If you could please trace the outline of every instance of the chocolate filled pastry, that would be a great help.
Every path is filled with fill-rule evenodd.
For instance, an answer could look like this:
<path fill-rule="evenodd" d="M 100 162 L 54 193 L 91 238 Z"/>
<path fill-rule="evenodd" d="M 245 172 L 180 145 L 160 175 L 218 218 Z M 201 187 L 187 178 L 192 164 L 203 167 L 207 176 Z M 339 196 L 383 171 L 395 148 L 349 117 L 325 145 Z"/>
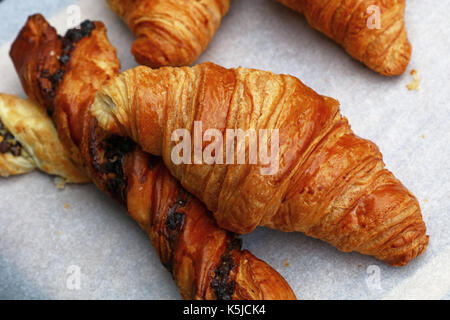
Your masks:
<path fill-rule="evenodd" d="M 115 50 L 106 38 L 106 29 L 102 23 L 86 21 L 78 28 L 68 31 L 64 37 L 58 37 L 54 28 L 49 25 L 41 15 L 35 15 L 30 17 L 13 44 L 10 54 L 26 93 L 36 101 L 45 102 L 45 106 L 52 116 L 62 142 L 66 146 L 74 160 L 82 167 L 97 186 L 126 207 L 130 215 L 148 235 L 162 263 L 171 273 L 181 295 L 185 299 L 296 299 L 293 291 L 278 272 L 246 250 L 241 249 L 240 242 L 236 235 L 218 227 L 211 214 L 202 203 L 182 188 L 178 182 L 172 177 L 160 158 L 144 152 L 131 139 L 109 134 L 99 127 L 89 108 L 99 87 L 108 80 L 116 76 L 120 69 Z M 44 54 L 50 46 L 58 54 L 48 57 Z"/>
<path fill-rule="evenodd" d="M 74 183 L 80 183 L 89 181 L 83 170 L 79 169 L 70 158 L 68 153 L 58 138 L 56 130 L 46 112 L 45 109 L 28 99 L 21 99 L 12 95 L 0 94 L 0 176 L 6 177 L 12 175 L 16 175 L 29 172 L 37 168 L 49 174 L 59 176 L 67 182 Z"/>

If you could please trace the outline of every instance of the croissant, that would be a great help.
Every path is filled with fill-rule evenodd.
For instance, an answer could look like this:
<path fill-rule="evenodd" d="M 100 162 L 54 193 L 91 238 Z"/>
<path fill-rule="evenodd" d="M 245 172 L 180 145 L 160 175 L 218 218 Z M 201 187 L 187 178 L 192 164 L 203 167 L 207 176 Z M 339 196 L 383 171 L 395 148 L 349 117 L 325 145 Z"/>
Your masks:
<path fill-rule="evenodd" d="M 402 74 L 406 69 L 410 60 L 412 48 L 408 39 L 404 20 L 405 0 L 294 0 L 276 0 L 296 11 L 303 13 L 310 25 L 343 46 L 352 57 L 362 62 L 369 68 L 386 76 L 393 76 Z"/>
<path fill-rule="evenodd" d="M 40 107 L 29 99 L 21 99 L 12 95 L 0 94 L 0 176 L 5 177 L 12 175 L 24 174 L 37 168 L 49 174 L 59 176 L 72 183 L 81 183 L 89 181 L 85 173 L 76 166 L 70 159 L 67 152 L 59 140 L 56 130 L 44 109 Z"/>
<path fill-rule="evenodd" d="M 54 121 L 63 140 L 72 151 L 74 159 L 81 161 L 92 180 L 99 188 L 125 205 L 130 215 L 148 235 L 163 264 L 172 274 L 182 297 L 186 299 L 295 299 L 294 293 L 282 276 L 266 263 L 258 259 L 248 251 L 240 249 L 240 242 L 236 235 L 219 228 L 205 206 L 182 188 L 170 174 L 160 158 L 145 153 L 129 139 L 107 134 L 97 124 L 97 120 L 91 116 L 88 108 L 92 102 L 97 88 L 108 79 L 118 73 L 119 63 L 114 49 L 107 39 L 104 25 L 100 22 L 85 21 L 79 28 L 69 30 L 64 37 L 58 37 L 55 31 L 40 14 L 30 17 L 13 44 L 10 54 L 25 90 L 29 96 L 41 101 L 49 101 L 48 110 L 52 110 Z M 45 49 L 44 42 L 65 53 L 67 57 L 54 55 L 50 65 L 58 66 L 52 75 L 44 71 L 39 67 L 39 58 Z M 54 39 L 52 44 L 47 43 L 47 39 Z M 61 74 L 55 80 L 54 74 Z M 31 84 L 42 83 L 40 87 Z"/>
<path fill-rule="evenodd" d="M 137 39 L 132 45 L 132 52 L 137 62 L 151 67 L 192 65 L 206 48 L 220 25 L 222 17 L 229 11 L 230 0 L 106 0 L 114 12 L 125 21 Z"/>
<path fill-rule="evenodd" d="M 394 266 L 403 266 L 426 249 L 428 238 L 417 199 L 386 169 L 380 152 L 376 145 L 353 134 L 347 121 L 339 112 L 339 103 L 335 100 L 318 94 L 294 77 L 249 69 L 225 69 L 210 62 L 193 67 L 152 69 L 142 66 L 131 69 L 112 79 L 99 90 L 91 108 L 101 127 L 110 132 L 131 137 L 145 151 L 163 158 L 167 167 L 186 189 L 198 198 L 213 212 L 219 226 L 237 233 L 248 233 L 258 225 L 285 231 L 299 231 L 309 236 L 324 240 L 343 251 L 354 251 L 373 256 Z M 261 169 L 268 169 L 264 162 L 237 164 L 233 161 L 221 164 L 219 157 L 226 154 L 229 145 L 222 143 L 223 150 L 215 149 L 216 159 L 211 163 L 199 160 L 211 145 L 199 144 L 200 158 L 188 154 L 187 161 L 179 163 L 172 161 L 173 151 L 179 149 L 174 135 L 180 128 L 195 136 L 197 122 L 202 124 L 201 138 L 212 128 L 224 133 L 223 141 L 234 141 L 235 137 L 228 133 L 228 129 L 250 130 L 278 130 L 278 169 L 268 174 Z M 251 153 L 250 143 L 246 143 L 243 147 L 247 159 Z M 232 149 L 230 160 L 238 158 L 237 150 Z"/>

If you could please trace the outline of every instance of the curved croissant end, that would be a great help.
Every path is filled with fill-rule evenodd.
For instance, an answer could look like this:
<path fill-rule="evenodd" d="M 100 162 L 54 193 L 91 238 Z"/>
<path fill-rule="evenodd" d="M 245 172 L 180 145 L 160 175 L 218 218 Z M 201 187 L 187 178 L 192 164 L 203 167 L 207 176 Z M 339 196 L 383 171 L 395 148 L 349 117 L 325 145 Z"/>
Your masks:
<path fill-rule="evenodd" d="M 231 0 L 200 0 L 196 1 L 162 0 L 107 0 L 109 5 L 127 24 L 137 38 L 132 47 L 132 52 L 136 60 L 140 64 L 156 68 L 164 66 L 179 66 L 190 65 L 195 62 L 208 45 L 220 25 L 222 18 L 228 11 Z"/>
<path fill-rule="evenodd" d="M 0 176 L 6 176 L 26 173 L 37 168 L 49 174 L 59 176 L 71 183 L 81 183 L 89 181 L 83 171 L 76 167 L 70 159 L 69 155 L 59 140 L 56 130 L 51 120 L 43 108 L 39 106 L 30 100 L 21 99 L 11 95 L 4 94 L 0 94 Z"/>
<path fill-rule="evenodd" d="M 304 14 L 307 20 L 312 27 L 320 31 L 344 47 L 351 56 L 360 61 L 373 70 L 387 76 L 401 75 L 406 69 L 409 63 L 412 51 L 410 42 L 408 41 L 404 18 L 405 0 L 352 0 L 348 1 L 334 0 L 276 0 L 294 10 Z"/>
<path fill-rule="evenodd" d="M 110 81 L 100 89 L 91 108 L 93 115 L 99 115 L 99 126 L 106 128 L 116 127 L 121 132 L 125 132 L 147 152 L 162 156 L 167 167 L 186 189 L 202 201 L 214 214 L 220 227 L 239 233 L 246 233 L 261 225 L 284 231 L 299 231 L 328 242 L 343 251 L 355 251 L 376 257 L 392 265 L 402 266 L 426 250 L 428 238 L 417 199 L 385 168 L 381 154 L 376 145 L 355 135 L 344 117 L 339 112 L 339 104 L 336 100 L 317 94 L 294 77 L 249 69 L 226 69 L 209 62 L 192 67 L 152 69 L 141 66 L 127 71 Z M 178 129 L 193 130 L 195 121 L 201 121 L 205 130 L 213 128 L 226 133 L 222 141 L 227 141 L 227 128 L 252 129 L 279 129 L 279 168 L 275 175 L 261 175 L 260 165 L 195 164 L 184 163 L 177 165 L 171 160 L 171 151 L 176 145 L 170 135 Z M 244 150 L 249 155 L 249 145 Z"/>

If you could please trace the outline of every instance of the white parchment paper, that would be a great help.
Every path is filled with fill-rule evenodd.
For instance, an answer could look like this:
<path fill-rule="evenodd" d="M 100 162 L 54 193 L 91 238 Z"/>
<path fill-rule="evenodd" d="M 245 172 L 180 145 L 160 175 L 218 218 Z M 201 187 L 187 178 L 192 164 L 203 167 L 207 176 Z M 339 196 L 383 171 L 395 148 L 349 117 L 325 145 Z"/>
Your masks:
<path fill-rule="evenodd" d="M 308 26 L 303 17 L 271 0 L 234 0 L 221 28 L 200 61 L 212 61 L 227 67 L 251 67 L 295 75 L 319 93 L 334 97 L 341 102 L 343 114 L 348 117 L 356 133 L 377 143 L 383 153 L 388 166 L 419 199 L 430 237 L 430 244 L 426 253 L 403 268 L 392 268 L 372 258 L 353 253 L 341 253 L 326 243 L 295 233 L 288 234 L 261 228 L 244 237 L 244 246 L 276 268 L 288 281 L 299 299 L 364 299 L 421 298 L 450 299 L 450 214 L 450 149 L 449 145 L 450 135 L 450 20 L 447 13 L 450 8 L 450 1 L 408 0 L 406 18 L 413 54 L 410 67 L 405 75 L 390 79 L 374 73 L 349 57 L 342 48 Z M 122 208 L 91 185 L 72 185 L 57 191 L 51 177 L 35 172 L 24 176 L 0 180 L 0 298 L 109 299 L 180 299 L 170 275 L 161 265 L 147 237 Z M 117 47 L 123 70 L 136 65 L 129 51 L 133 38 L 127 28 L 107 7 L 104 1 L 73 1 L 81 8 L 81 19 L 101 20 L 106 24 L 111 41 Z M 25 96 L 8 55 L 10 41 L 0 46 L 0 91 Z M 63 33 L 67 29 L 68 15 L 65 8 L 46 17 Z M 406 86 L 412 79 L 408 71 L 418 69 L 422 82 L 418 91 L 408 91 Z M 78 267 L 81 275 L 80 289 L 72 288 L 69 278 Z M 33 1 L 29 14 L 39 11 L 39 2 Z M 18 26 L 10 35 L 11 42 L 19 30 Z"/>

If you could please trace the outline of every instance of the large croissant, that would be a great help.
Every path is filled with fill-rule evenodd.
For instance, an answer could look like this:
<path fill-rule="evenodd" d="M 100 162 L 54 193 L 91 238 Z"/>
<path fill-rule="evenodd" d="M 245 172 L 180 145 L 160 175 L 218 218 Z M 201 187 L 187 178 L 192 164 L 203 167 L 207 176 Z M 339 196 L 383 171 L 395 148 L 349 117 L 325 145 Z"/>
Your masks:
<path fill-rule="evenodd" d="M 339 104 L 336 100 L 319 95 L 294 77 L 249 69 L 226 69 L 209 62 L 192 67 L 152 69 L 142 66 L 131 69 L 111 80 L 99 90 L 91 110 L 99 121 L 100 126 L 109 131 L 129 136 L 147 152 L 163 157 L 165 164 L 186 189 L 199 198 L 214 214 L 219 226 L 237 233 L 247 233 L 259 225 L 286 231 L 301 231 L 307 235 L 327 241 L 342 251 L 354 251 L 373 256 L 395 266 L 404 265 L 426 249 L 428 238 L 417 199 L 385 167 L 381 154 L 376 145 L 353 134 L 347 121 L 339 112 Z M 195 121 L 202 122 L 202 136 L 208 128 L 226 132 L 223 142 L 228 139 L 226 129 L 241 129 L 244 133 L 249 129 L 279 129 L 279 169 L 275 175 L 262 175 L 261 170 L 265 165 L 239 164 L 187 164 L 176 165 L 170 156 L 177 142 L 172 141 L 175 130 L 186 127 L 194 137 Z M 202 144 L 200 152 L 204 152 L 209 144 Z M 187 157 L 192 163 L 199 160 Z M 245 150 L 249 156 L 249 143 Z M 224 142 L 222 155 L 226 154 Z"/>
<path fill-rule="evenodd" d="M 320 31 L 344 47 L 351 56 L 360 61 L 373 70 L 387 76 L 401 75 L 407 68 L 411 55 L 411 45 L 408 39 L 404 20 L 405 0 L 276 0 L 281 3 L 299 12 L 303 13 L 311 26 Z"/>
<path fill-rule="evenodd" d="M 25 90 L 29 96 L 39 101 L 47 101 L 49 110 L 53 112 L 54 120 L 63 141 L 72 152 L 72 156 L 84 166 L 97 186 L 126 205 L 129 213 L 149 236 L 162 262 L 171 273 L 183 298 L 188 299 L 295 299 L 295 295 L 284 279 L 274 269 L 245 250 L 241 250 L 239 241 L 234 234 L 219 228 L 205 206 L 184 190 L 169 173 L 160 159 L 145 153 L 129 139 L 107 135 L 97 124 L 88 109 L 99 86 L 118 73 L 119 63 L 114 50 L 107 38 L 104 24 L 85 21 L 80 28 L 69 30 L 64 37 L 58 37 L 54 28 L 50 27 L 41 14 L 30 17 L 14 43 L 10 53 Z M 54 48 L 56 54 L 46 57 L 42 54 L 47 50 L 47 46 Z"/>
<path fill-rule="evenodd" d="M 222 18 L 228 11 L 231 0 L 107 0 L 112 10 L 116 12 L 127 24 L 137 39 L 132 46 L 132 52 L 137 62 L 151 67 L 191 65 L 201 54 L 206 48 L 220 25 Z"/>

